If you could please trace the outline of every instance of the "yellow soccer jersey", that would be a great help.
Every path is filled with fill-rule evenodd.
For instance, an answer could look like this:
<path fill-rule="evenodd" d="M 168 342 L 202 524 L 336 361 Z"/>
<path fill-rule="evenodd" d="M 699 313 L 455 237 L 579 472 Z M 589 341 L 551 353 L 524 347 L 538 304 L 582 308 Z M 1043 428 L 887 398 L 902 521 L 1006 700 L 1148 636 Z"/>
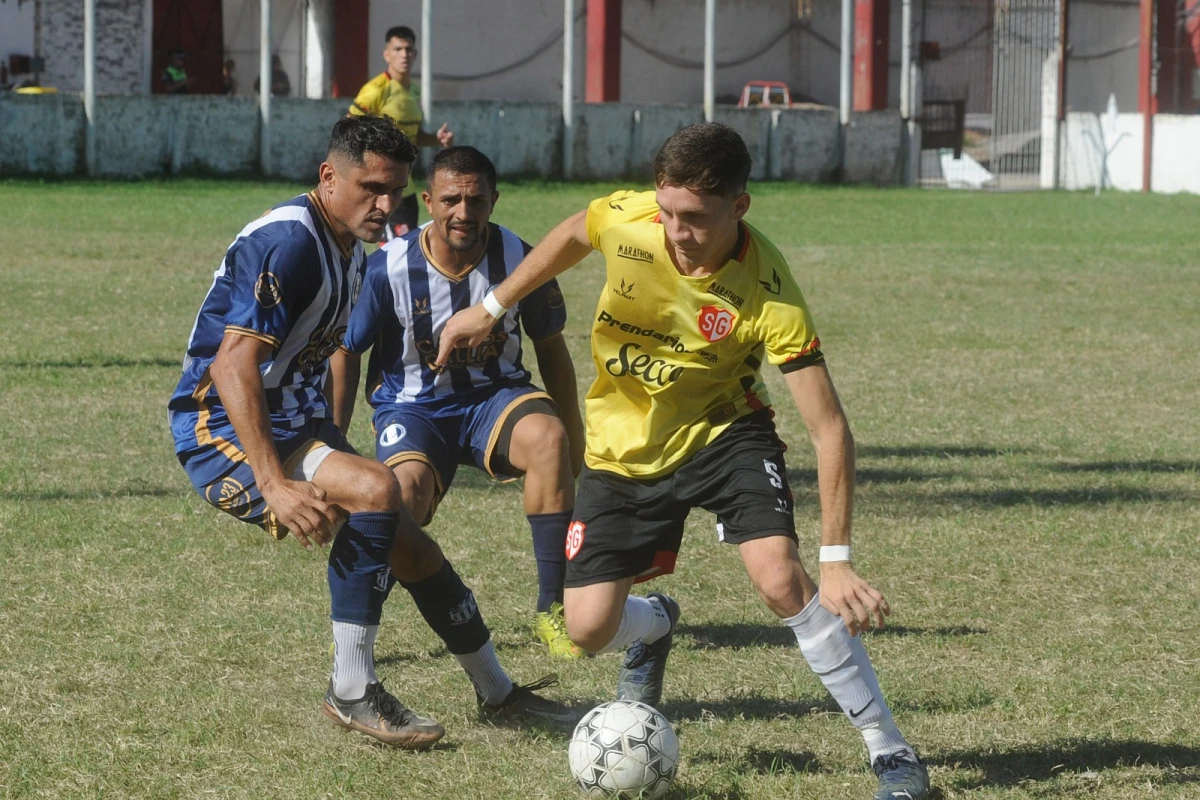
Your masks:
<path fill-rule="evenodd" d="M 415 146 L 423 119 L 418 88 L 415 84 L 408 88 L 391 78 L 386 71 L 362 86 L 348 112 L 353 115 L 377 115 L 390 117 Z M 404 192 L 405 196 L 416 193 L 415 183 L 411 181 L 409 186 Z"/>
<path fill-rule="evenodd" d="M 597 377 L 586 397 L 587 466 L 645 480 L 669 474 L 717 437 L 732 421 L 771 404 L 760 371 L 764 359 L 786 371 L 821 361 L 820 344 L 805 300 L 779 251 L 752 226 L 741 222 L 738 253 L 715 273 L 701 277 L 686 277 L 677 270 L 670 256 L 654 193 L 623 191 L 591 202 L 586 216 L 590 244 L 604 255 L 607 279 L 595 312 L 591 340 Z"/>

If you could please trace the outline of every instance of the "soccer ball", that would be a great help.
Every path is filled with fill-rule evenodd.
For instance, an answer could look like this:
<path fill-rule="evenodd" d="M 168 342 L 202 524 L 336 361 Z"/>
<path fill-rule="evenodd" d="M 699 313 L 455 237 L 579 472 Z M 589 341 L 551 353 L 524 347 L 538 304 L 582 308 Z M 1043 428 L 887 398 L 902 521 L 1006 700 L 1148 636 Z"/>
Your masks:
<path fill-rule="evenodd" d="M 667 719 L 655 709 L 641 702 L 615 701 L 600 705 L 588 712 L 577 725 L 569 746 L 569 761 L 572 774 L 588 797 L 637 798 L 644 800 L 656 800 L 664 795 L 675 777 L 679 755 L 678 740 Z"/>

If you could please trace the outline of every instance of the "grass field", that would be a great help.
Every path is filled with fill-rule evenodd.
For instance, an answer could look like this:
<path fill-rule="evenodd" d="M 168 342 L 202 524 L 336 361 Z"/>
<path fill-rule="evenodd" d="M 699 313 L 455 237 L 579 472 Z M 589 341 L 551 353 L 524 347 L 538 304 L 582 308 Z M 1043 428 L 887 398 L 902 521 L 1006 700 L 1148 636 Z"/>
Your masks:
<path fill-rule="evenodd" d="M 894 606 L 890 630 L 866 641 L 900 725 L 924 755 L 945 798 L 1194 798 L 1200 796 L 1200 510 L 1200 197 L 1041 194 L 1003 195 L 804 188 L 756 186 L 750 219 L 780 245 L 807 296 L 859 446 L 856 562 Z M 323 558 L 219 514 L 195 496 L 174 458 L 164 412 L 194 315 L 226 245 L 246 221 L 305 186 L 191 182 L 137 184 L 0 182 L 0 797 L 573 798 L 564 735 L 497 729 L 477 722 L 470 684 L 401 592 L 388 605 L 377 651 L 385 681 L 403 700 L 447 725 L 445 744 L 425 754 L 389 750 L 328 726 L 317 710 L 328 672 L 328 601 Z M 677 574 L 656 583 L 680 599 L 685 614 L 668 675 L 664 710 L 678 728 L 684 761 L 673 798 L 867 798 L 875 786 L 858 736 L 830 703 L 785 630 L 754 598 L 733 548 L 716 545 L 711 518 L 691 518 Z M 554 667 L 525 634 L 536 578 L 518 491 L 463 470 L 431 529 L 479 598 L 506 667 L 521 681 L 559 670 L 558 697 L 584 709 L 611 696 L 619 656 Z M 505 184 L 496 219 L 534 241 L 560 218 L 611 187 Z M 805 559 L 813 562 L 817 543 L 813 460 L 795 410 L 779 404 Z M 586 322 L 603 276 L 594 257 L 562 280 L 572 317 L 567 331 L 583 385 L 591 378 Z M 360 412 L 351 439 L 369 451 L 368 419 Z M 768 375 L 777 399 L 787 399 L 777 374 Z"/>

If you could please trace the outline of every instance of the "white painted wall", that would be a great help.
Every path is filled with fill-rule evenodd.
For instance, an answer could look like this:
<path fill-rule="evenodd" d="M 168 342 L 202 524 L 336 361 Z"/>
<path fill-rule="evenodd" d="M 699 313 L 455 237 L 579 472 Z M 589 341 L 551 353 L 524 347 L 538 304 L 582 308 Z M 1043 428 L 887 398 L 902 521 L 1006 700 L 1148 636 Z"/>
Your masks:
<path fill-rule="evenodd" d="M 1103 176 L 1103 187 L 1129 191 L 1140 191 L 1142 186 L 1142 163 L 1143 121 L 1140 113 L 1117 114 L 1115 125 L 1103 115 L 1077 112 L 1068 115 L 1064 141 L 1064 184 L 1067 189 L 1093 189 Z M 1154 192 L 1200 194 L 1200 116 L 1160 115 L 1154 119 L 1151 184 Z M 1104 153 L 1110 151 L 1105 165 Z"/>
<path fill-rule="evenodd" d="M 34 52 L 34 2 L 26 2 L 19 4 L 14 0 L 0 1 L 0 58 L 6 66 L 12 54 L 33 56 Z"/>

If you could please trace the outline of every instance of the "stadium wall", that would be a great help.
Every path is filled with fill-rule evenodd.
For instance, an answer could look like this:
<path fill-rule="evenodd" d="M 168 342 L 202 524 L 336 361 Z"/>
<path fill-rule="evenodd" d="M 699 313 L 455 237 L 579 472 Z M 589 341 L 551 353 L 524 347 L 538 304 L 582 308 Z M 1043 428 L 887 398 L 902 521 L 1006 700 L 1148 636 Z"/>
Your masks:
<path fill-rule="evenodd" d="M 255 101 L 240 97 L 100 95 L 97 99 L 96 132 L 99 176 L 123 178 L 183 174 L 255 174 L 259 163 L 259 117 Z M 903 129 L 898 111 L 857 113 L 846 136 L 844 169 L 840 156 L 840 131 L 836 111 L 822 107 L 780 110 L 717 108 L 717 119 L 735 127 L 744 137 L 754 160 L 753 179 L 816 182 L 845 181 L 895 185 L 901 178 Z M 558 104 L 490 101 L 435 101 L 431 124 L 449 123 L 459 143 L 477 146 L 492 158 L 502 176 L 560 176 L 563 127 Z M 664 140 L 682 126 L 704 119 L 699 105 L 619 104 L 580 105 L 574 144 L 575 176 L 582 179 L 649 178 L 653 155 Z M 84 114 L 79 96 L 61 93 L 43 96 L 1 95 L 0 105 L 0 175 L 76 175 L 84 172 Z M 324 154 L 331 125 L 346 113 L 346 101 L 276 98 L 272 103 L 272 176 L 311 181 Z"/>
<path fill-rule="evenodd" d="M 1064 131 L 1063 183 L 1067 189 L 1091 189 L 1103 181 L 1103 187 L 1129 191 L 1140 191 L 1142 184 L 1143 124 L 1141 115 L 1135 113 L 1117 114 L 1115 124 L 1098 114 L 1070 113 Z M 1200 149 L 1195 144 L 1200 141 L 1200 116 L 1159 114 L 1154 117 L 1151 186 L 1153 191 L 1164 193 L 1186 192 L 1200 194 Z"/>

